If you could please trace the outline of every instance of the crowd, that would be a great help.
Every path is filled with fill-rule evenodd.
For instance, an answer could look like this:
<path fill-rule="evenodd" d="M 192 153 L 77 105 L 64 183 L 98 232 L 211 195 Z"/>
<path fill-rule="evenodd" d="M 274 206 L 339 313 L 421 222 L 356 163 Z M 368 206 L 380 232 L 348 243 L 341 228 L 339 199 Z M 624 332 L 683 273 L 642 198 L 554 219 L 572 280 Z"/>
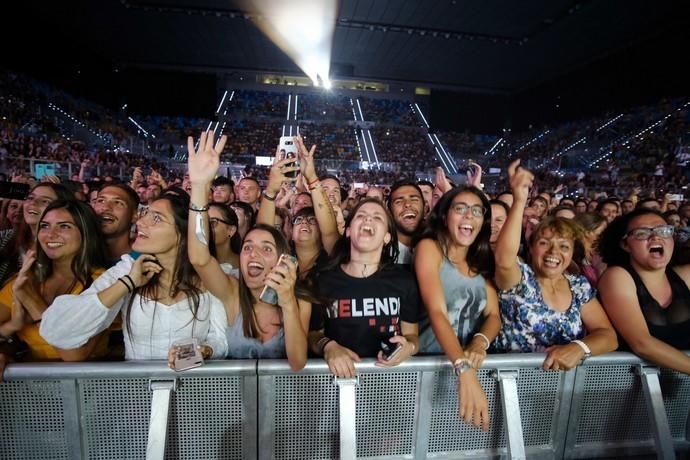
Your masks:
<path fill-rule="evenodd" d="M 389 99 L 359 98 L 360 103 L 364 116 L 365 120 L 375 122 L 401 126 L 420 126 L 421 124 L 411 107 L 409 101 Z"/>
<path fill-rule="evenodd" d="M 453 364 L 457 376 L 460 417 L 486 431 L 491 423 L 484 388 L 476 375 L 488 353 L 545 352 L 544 371 L 570 370 L 589 357 L 618 349 L 629 350 L 658 365 L 690 374 L 688 330 L 690 323 L 690 202 L 666 195 L 654 198 L 637 190 L 628 196 L 589 199 L 562 195 L 562 189 L 537 188 L 535 174 L 515 160 L 508 167 L 503 192 L 490 195 L 481 189 L 482 171 L 477 167 L 466 185 L 455 186 L 439 167 L 433 181 L 418 181 L 401 171 L 348 187 L 341 177 L 317 172 L 320 145 L 295 138 L 299 159 L 276 159 L 261 181 L 248 175 L 235 182 L 218 174 L 222 154 L 242 138 L 215 138 L 212 131 L 188 140 L 188 168 L 182 178 L 166 177 L 156 170 L 147 175 L 137 168 L 128 182 L 51 179 L 28 185 L 28 195 L 3 198 L 0 225 L 0 370 L 10 361 L 165 360 L 177 371 L 189 366 L 191 356 L 207 359 L 286 358 L 294 371 L 303 368 L 308 357 L 323 357 L 334 376 L 352 377 L 361 358 L 375 358 L 378 366 L 391 367 L 416 354 L 444 354 Z"/>
<path fill-rule="evenodd" d="M 315 94 L 298 94 L 298 114 L 300 120 L 319 121 L 350 121 L 354 119 L 352 108 L 349 97 L 328 92 L 317 95 Z"/>

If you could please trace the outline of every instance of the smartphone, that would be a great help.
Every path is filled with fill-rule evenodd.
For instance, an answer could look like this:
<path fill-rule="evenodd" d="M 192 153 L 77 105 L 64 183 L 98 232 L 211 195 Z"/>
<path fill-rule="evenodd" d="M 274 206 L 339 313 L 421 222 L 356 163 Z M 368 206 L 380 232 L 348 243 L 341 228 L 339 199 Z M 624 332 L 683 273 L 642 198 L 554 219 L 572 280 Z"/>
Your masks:
<path fill-rule="evenodd" d="M 381 350 L 383 353 L 385 360 L 388 361 L 394 358 L 402 349 L 402 345 L 399 343 L 391 342 L 390 339 L 395 336 L 391 336 L 386 339 L 380 342 Z"/>
<path fill-rule="evenodd" d="M 297 146 L 292 136 L 281 136 L 279 143 L 279 150 L 280 160 L 288 158 L 294 158 L 295 160 L 291 166 L 299 166 L 299 162 L 297 160 L 298 155 Z M 293 178 L 297 176 L 298 171 L 285 172 L 285 176 Z"/>
<path fill-rule="evenodd" d="M 672 201 L 684 201 L 684 195 L 682 194 L 669 194 L 669 200 Z"/>
<path fill-rule="evenodd" d="M 563 194 L 555 194 L 554 197 L 556 199 L 560 202 L 560 200 L 562 200 L 564 196 Z"/>
<path fill-rule="evenodd" d="M 266 285 L 265 285 L 260 295 L 259 299 L 263 302 L 268 304 L 275 305 L 278 303 L 278 297 L 276 291 L 272 288 Z M 294 256 L 284 253 L 280 257 L 278 261 L 278 265 L 282 264 L 287 267 L 287 265 L 284 260 L 288 259 L 296 264 L 297 260 Z"/>
<path fill-rule="evenodd" d="M 355 189 L 357 189 L 364 188 L 365 184 L 366 183 L 359 182 L 355 182 L 353 185 Z"/>
<path fill-rule="evenodd" d="M 175 342 L 173 345 L 177 347 L 174 365 L 174 371 L 180 371 L 190 369 L 203 365 L 203 357 L 198 348 L 198 344 L 197 339 L 193 338 L 192 339 Z"/>
<path fill-rule="evenodd" d="M 29 184 L 15 182 L 5 181 L 0 181 L 0 198 L 6 199 L 19 200 L 25 200 L 29 192 L 30 188 Z"/>

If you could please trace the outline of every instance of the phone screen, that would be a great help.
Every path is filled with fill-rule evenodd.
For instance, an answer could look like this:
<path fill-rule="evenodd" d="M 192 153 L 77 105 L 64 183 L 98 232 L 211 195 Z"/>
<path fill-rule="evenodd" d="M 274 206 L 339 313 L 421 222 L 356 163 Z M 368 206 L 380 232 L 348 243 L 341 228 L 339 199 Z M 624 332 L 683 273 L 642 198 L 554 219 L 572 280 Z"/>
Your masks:
<path fill-rule="evenodd" d="M 18 200 L 24 200 L 29 193 L 30 187 L 28 184 L 6 181 L 0 181 L 0 198 Z"/>

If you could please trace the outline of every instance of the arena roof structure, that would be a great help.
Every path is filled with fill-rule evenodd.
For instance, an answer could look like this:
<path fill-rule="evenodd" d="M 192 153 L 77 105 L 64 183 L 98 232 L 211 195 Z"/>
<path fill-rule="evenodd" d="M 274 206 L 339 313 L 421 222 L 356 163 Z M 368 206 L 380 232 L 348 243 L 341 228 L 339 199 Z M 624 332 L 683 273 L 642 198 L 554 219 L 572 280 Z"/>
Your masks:
<path fill-rule="evenodd" d="M 331 74 L 338 78 L 375 79 L 423 84 L 433 87 L 499 94 L 515 93 L 535 86 L 622 50 L 687 29 L 689 18 L 687 2 L 630 0 L 592 1 L 555 0 L 506 1 L 432 0 L 341 0 L 338 5 L 331 60 Z M 130 67 L 184 71 L 228 72 L 243 71 L 301 73 L 300 69 L 253 24 L 257 11 L 236 0 L 83 0 L 75 2 L 46 2 L 28 1 L 13 5 L 6 19 L 23 29 L 23 34 L 8 36 L 18 55 L 30 59 L 51 54 L 56 62 L 68 62 L 72 56 L 60 56 L 67 50 L 81 55 L 81 59 L 100 59 L 119 69 Z M 38 39 L 38 45 L 31 45 L 28 35 Z M 275 0 L 276 4 L 285 4 L 285 0 Z M 670 41 L 667 46 L 679 46 Z"/>

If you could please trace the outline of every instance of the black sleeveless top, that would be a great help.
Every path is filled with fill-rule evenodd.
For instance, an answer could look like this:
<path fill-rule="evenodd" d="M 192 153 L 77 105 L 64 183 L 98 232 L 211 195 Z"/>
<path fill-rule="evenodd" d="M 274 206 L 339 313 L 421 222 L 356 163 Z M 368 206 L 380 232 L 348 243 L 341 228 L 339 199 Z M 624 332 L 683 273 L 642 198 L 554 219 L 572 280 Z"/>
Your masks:
<path fill-rule="evenodd" d="M 684 281 L 669 265 L 666 269 L 666 276 L 670 284 L 672 292 L 671 301 L 666 308 L 662 308 L 658 302 L 654 299 L 647 289 L 639 275 L 633 268 L 629 267 L 624 267 L 634 280 L 639 303 L 650 333 L 654 337 L 680 350 L 690 350 L 690 290 Z"/>

